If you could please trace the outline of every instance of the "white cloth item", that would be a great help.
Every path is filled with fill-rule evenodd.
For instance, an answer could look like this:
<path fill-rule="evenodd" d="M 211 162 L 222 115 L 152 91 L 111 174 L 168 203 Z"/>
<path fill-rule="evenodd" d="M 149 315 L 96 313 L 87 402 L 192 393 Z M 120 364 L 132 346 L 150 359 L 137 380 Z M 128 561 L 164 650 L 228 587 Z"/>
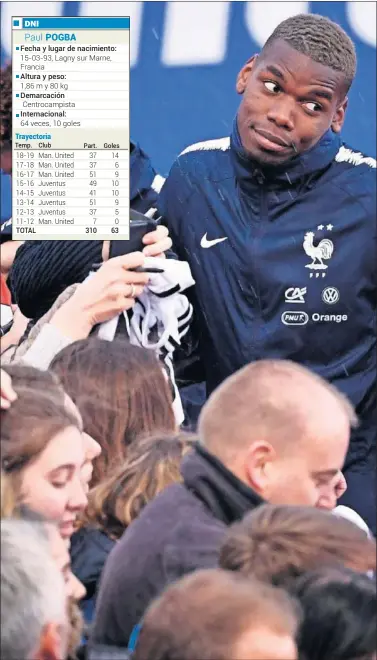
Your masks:
<path fill-rule="evenodd" d="M 1 327 L 4 327 L 8 325 L 13 319 L 13 313 L 11 305 L 9 305 L 1 303 L 0 306 L 0 323 Z"/>
<path fill-rule="evenodd" d="M 372 534 L 368 527 L 368 526 L 361 516 L 355 511 L 351 508 L 343 505 L 339 505 L 332 511 L 336 515 L 345 518 L 352 522 L 364 531 L 372 539 Z"/>
<path fill-rule="evenodd" d="M 188 263 L 171 259 L 164 259 L 153 257 L 146 257 L 144 268 L 161 269 L 163 273 L 150 273 L 150 279 L 142 294 L 136 299 L 130 320 L 126 311 L 123 313 L 129 338 L 131 343 L 155 351 L 158 357 L 163 363 L 165 372 L 174 392 L 173 408 L 177 424 L 181 425 L 185 419 L 178 389 L 175 382 L 173 364 L 173 358 L 174 350 L 181 344 L 181 340 L 188 331 L 193 312 L 191 304 L 183 292 L 195 284 Z M 114 339 L 120 317 L 116 317 L 105 323 L 101 324 L 98 334 L 100 338 L 110 341 Z"/>
<path fill-rule="evenodd" d="M 362 517 L 355 511 L 351 508 L 343 505 L 339 505 L 332 511 L 336 515 L 342 517 L 348 520 L 357 526 L 364 531 L 369 538 L 374 538 L 368 526 Z M 375 575 L 374 575 L 373 571 L 368 571 L 366 574 L 369 578 L 374 579 Z"/>

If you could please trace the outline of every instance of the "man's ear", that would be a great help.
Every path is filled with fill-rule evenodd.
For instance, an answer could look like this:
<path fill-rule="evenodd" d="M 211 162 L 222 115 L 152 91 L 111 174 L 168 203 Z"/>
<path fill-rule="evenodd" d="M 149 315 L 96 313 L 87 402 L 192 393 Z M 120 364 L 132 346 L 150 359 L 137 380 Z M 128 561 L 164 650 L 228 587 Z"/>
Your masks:
<path fill-rule="evenodd" d="M 47 624 L 46 624 L 41 633 L 39 648 L 34 656 L 34 660 L 61 660 L 65 655 L 62 640 L 62 631 L 60 625 L 52 622 Z"/>
<path fill-rule="evenodd" d="M 333 117 L 331 127 L 334 133 L 340 133 L 344 122 L 345 117 L 345 113 L 348 105 L 348 96 L 343 101 L 338 107 Z"/>
<path fill-rule="evenodd" d="M 243 94 L 246 88 L 249 77 L 252 70 L 259 55 L 254 55 L 249 59 L 240 71 L 237 77 L 236 86 L 236 90 L 239 95 Z"/>
<path fill-rule="evenodd" d="M 276 457 L 275 449 L 272 446 L 268 441 L 260 440 L 252 444 L 246 456 L 246 472 L 249 485 L 257 494 L 263 497 L 268 490 L 270 479 L 270 469 Z"/>

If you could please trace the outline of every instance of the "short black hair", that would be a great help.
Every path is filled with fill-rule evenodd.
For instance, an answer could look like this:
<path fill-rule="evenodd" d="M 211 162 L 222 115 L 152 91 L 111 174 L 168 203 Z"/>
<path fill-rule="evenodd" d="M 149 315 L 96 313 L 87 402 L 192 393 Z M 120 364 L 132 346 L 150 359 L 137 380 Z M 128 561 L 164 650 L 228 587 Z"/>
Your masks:
<path fill-rule="evenodd" d="M 307 660 L 341 660 L 345 658 L 371 658 L 376 649 L 375 613 L 377 605 L 375 581 L 366 575 L 357 573 L 343 567 L 325 566 L 305 574 L 290 585 L 289 592 L 298 599 L 303 610 L 304 614 L 297 640 L 300 658 Z"/>
<path fill-rule="evenodd" d="M 9 148 L 12 142 L 12 68 L 10 63 L 7 66 L 1 69 L 0 82 L 0 143 L 1 149 L 5 149 Z"/>
<path fill-rule="evenodd" d="M 277 26 L 264 45 L 262 52 L 278 39 L 283 40 L 294 49 L 310 58 L 314 61 L 344 74 L 346 89 L 350 87 L 355 76 L 357 61 L 355 47 L 351 39 L 341 27 L 326 17 L 315 14 L 298 14 L 283 21 Z"/>

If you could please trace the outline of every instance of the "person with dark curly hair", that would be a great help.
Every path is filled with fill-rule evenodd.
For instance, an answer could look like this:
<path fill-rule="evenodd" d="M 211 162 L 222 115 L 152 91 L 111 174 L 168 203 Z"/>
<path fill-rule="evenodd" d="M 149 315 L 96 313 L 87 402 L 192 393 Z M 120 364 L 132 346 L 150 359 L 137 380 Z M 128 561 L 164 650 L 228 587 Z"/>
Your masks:
<path fill-rule="evenodd" d="M 242 366 L 256 360 L 276 358 L 292 360 L 312 369 L 346 394 L 355 407 L 361 424 L 353 431 L 344 471 L 348 487 L 341 503 L 355 509 L 376 533 L 376 388 L 377 376 L 376 343 L 376 160 L 343 142 L 341 134 L 349 101 L 348 93 L 356 72 L 356 55 L 353 41 L 339 25 L 319 14 L 292 15 L 277 26 L 258 54 L 252 55 L 239 72 L 234 85 L 241 98 L 231 135 L 190 145 L 176 159 L 157 201 L 158 214 L 169 229 L 176 254 L 188 261 L 196 284 L 192 301 L 197 322 L 202 370 L 196 377 L 206 381 L 207 395 Z"/>

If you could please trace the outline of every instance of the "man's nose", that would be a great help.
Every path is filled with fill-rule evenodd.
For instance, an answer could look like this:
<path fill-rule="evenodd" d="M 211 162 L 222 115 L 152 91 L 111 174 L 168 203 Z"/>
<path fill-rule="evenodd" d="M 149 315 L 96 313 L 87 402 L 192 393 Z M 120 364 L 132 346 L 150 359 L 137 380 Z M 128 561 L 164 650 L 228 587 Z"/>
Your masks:
<path fill-rule="evenodd" d="M 267 113 L 267 117 L 269 121 L 270 121 L 280 128 L 284 128 L 285 130 L 292 131 L 294 128 L 294 123 L 293 119 L 294 109 L 292 105 L 292 101 L 289 99 L 284 100 L 281 98 L 276 99 L 274 104 Z"/>
<path fill-rule="evenodd" d="M 336 507 L 337 503 L 337 499 L 334 491 L 332 490 L 322 494 L 321 495 L 318 500 L 317 504 L 317 508 L 329 510 L 333 510 Z"/>

